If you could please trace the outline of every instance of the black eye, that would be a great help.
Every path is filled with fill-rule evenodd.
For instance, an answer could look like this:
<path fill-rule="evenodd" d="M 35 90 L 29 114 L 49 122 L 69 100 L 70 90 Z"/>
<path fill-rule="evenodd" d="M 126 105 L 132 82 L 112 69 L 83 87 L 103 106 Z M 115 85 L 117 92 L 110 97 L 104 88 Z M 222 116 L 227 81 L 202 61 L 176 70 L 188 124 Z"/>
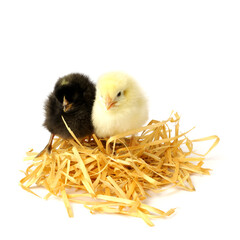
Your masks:
<path fill-rule="evenodd" d="M 117 97 L 120 97 L 121 96 L 121 92 L 118 92 Z"/>

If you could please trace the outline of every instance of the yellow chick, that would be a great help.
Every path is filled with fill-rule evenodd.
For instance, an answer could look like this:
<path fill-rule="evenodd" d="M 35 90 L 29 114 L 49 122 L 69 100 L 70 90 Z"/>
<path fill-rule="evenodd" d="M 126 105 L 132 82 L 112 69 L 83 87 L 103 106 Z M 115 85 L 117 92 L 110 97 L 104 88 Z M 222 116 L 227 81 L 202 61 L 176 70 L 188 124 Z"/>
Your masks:
<path fill-rule="evenodd" d="M 142 90 L 134 79 L 130 76 L 124 73 L 120 72 L 112 72 L 104 74 L 100 77 L 97 84 L 97 88 L 95 101 L 93 106 L 92 115 L 92 120 L 94 128 L 95 133 L 98 137 L 103 138 L 108 137 L 136 128 L 140 127 L 147 121 L 148 117 L 148 107 L 147 100 Z"/>

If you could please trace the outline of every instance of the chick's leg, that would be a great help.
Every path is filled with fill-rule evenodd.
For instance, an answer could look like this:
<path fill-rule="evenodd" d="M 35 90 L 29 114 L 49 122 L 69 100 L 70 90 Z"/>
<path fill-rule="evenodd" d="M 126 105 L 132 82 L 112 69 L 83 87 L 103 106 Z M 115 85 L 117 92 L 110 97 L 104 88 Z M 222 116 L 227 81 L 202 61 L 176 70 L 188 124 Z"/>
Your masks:
<path fill-rule="evenodd" d="M 37 155 L 35 158 L 42 156 L 46 151 L 49 155 L 51 153 L 52 147 L 52 142 L 55 135 L 53 133 L 52 135 L 51 133 L 50 138 L 48 143 L 43 150 L 39 153 Z"/>

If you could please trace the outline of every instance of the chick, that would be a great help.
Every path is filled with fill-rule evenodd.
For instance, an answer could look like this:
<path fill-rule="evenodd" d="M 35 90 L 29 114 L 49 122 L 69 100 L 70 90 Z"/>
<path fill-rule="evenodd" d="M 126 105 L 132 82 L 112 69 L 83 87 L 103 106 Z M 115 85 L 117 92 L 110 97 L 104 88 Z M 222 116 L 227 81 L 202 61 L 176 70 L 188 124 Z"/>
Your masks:
<path fill-rule="evenodd" d="M 95 85 L 91 82 L 87 76 L 78 73 L 75 73 L 64 76 L 57 81 L 55 85 L 54 90 L 49 96 L 45 104 L 45 120 L 43 124 L 51 133 L 49 142 L 43 150 L 43 151 L 38 154 L 38 156 L 43 155 L 41 154 L 47 150 L 48 153 L 51 153 L 52 141 L 55 135 L 65 139 L 71 138 L 71 135 L 68 131 L 62 119 L 62 115 L 72 132 L 73 131 L 77 138 L 81 138 L 93 133 L 93 125 L 91 119 L 92 108 L 95 97 L 96 90 Z"/>
<path fill-rule="evenodd" d="M 134 79 L 130 76 L 124 73 L 120 72 L 112 72 L 102 75 L 99 79 L 97 85 L 96 97 L 94 102 L 92 116 L 92 120 L 94 127 L 94 131 L 97 136 L 101 138 L 109 137 L 141 126 L 147 121 L 148 117 L 148 107 L 147 100 L 142 90 Z"/>

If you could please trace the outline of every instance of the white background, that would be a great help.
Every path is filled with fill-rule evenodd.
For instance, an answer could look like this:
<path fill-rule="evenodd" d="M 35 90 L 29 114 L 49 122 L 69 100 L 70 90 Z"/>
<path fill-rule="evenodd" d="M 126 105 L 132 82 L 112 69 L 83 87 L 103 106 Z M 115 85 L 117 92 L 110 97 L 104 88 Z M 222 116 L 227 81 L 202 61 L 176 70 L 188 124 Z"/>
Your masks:
<path fill-rule="evenodd" d="M 0 1 L 0 71 L 1 91 L 0 95 L 1 127 L 1 152 L 0 197 L 1 239 L 16 239 L 15 234 L 21 239 L 56 239 L 62 236 L 71 239 L 137 239 L 141 237 L 165 239 L 215 239 L 219 238 L 240 239 L 239 228 L 239 175 L 240 166 L 239 149 L 239 88 L 238 84 L 240 77 L 240 12 L 239 1 L 226 0 L 176 1 L 140 1 L 123 0 L 81 1 L 9 1 Z M 214 169 L 210 176 L 193 176 L 196 192 L 176 191 L 160 194 L 148 200 L 149 204 L 164 210 L 177 207 L 176 212 L 171 218 L 154 220 L 155 228 L 148 227 L 141 219 L 114 215 L 100 214 L 92 215 L 81 205 L 72 206 L 76 217 L 69 219 L 63 203 L 54 198 L 47 201 L 38 198 L 22 190 L 17 184 L 23 175 L 19 170 L 25 170 L 28 164 L 22 161 L 26 151 L 32 147 L 38 151 L 44 147 L 50 135 L 41 125 L 44 119 L 43 104 L 47 96 L 52 90 L 55 82 L 59 77 L 72 72 L 80 72 L 88 74 L 95 82 L 100 74 L 114 70 L 122 70 L 136 78 L 145 89 L 150 101 L 150 119 L 165 120 L 173 110 L 181 114 L 181 129 L 184 131 L 196 126 L 189 136 L 193 139 L 217 134 L 221 139 L 219 144 L 208 156 L 204 166 Z M 204 152 L 211 143 L 195 145 L 195 149 Z"/>

